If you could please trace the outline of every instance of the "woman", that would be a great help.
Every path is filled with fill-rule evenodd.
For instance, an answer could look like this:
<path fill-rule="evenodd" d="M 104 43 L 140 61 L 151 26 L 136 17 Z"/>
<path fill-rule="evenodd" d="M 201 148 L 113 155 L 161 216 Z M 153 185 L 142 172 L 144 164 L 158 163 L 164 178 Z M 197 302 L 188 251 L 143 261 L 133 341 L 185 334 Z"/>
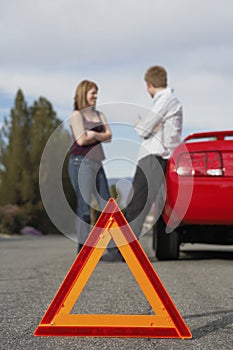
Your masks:
<path fill-rule="evenodd" d="M 110 196 L 107 180 L 102 165 L 103 158 L 105 158 L 101 142 L 110 142 L 112 136 L 111 131 L 106 121 L 104 114 L 96 109 L 96 103 L 98 91 L 97 85 L 93 82 L 84 79 L 77 87 L 74 99 L 74 109 L 70 119 L 70 124 L 74 140 L 75 140 L 71 148 L 71 153 L 69 161 L 69 175 L 74 189 L 76 193 L 77 200 L 78 234 L 78 252 L 80 251 L 90 232 L 90 226 L 91 222 L 90 213 L 90 206 L 92 195 L 95 195 L 102 211 Z"/>

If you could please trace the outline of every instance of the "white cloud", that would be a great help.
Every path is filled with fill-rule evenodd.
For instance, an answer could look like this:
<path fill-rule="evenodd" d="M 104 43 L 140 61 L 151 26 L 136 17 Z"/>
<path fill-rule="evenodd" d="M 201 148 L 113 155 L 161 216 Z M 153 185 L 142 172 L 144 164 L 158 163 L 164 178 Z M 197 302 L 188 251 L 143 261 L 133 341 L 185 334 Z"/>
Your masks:
<path fill-rule="evenodd" d="M 218 42 L 231 41 L 232 21 L 232 12 L 233 6 L 231 1 L 225 0 L 218 2 L 195 0 L 188 1 L 184 0 L 177 0 L 172 2 L 168 0 L 141 0 L 137 1 L 131 0 L 108 1 L 104 0 L 86 2 L 82 0 L 39 1 L 36 6 L 29 0 L 19 0 L 14 3 L 3 0 L 1 6 L 1 47 L 5 48 L 2 54 L 2 59 L 7 64 L 35 64 L 47 66 L 89 64 L 97 63 L 125 62 L 125 58 L 137 60 L 137 55 L 148 57 L 156 54 L 160 55 L 160 51 L 171 54 L 175 50 L 181 57 L 183 51 L 193 49 L 197 47 L 214 45 Z"/>
<path fill-rule="evenodd" d="M 49 99 L 62 118 L 68 116 L 72 108 L 74 90 L 79 81 L 86 78 L 96 81 L 100 87 L 99 103 L 122 101 L 150 107 L 151 101 L 145 90 L 143 78 L 144 72 L 147 67 L 157 63 L 164 65 L 168 68 L 170 83 L 184 104 L 185 118 L 185 128 L 196 130 L 218 128 L 223 129 L 232 128 L 231 103 L 231 94 L 233 85 L 232 62 L 233 57 L 232 40 L 232 18 L 233 2 L 229 0 L 219 2 L 195 0 L 144 0 L 94 1 L 74 0 L 40 1 L 35 4 L 29 0 L 20 0 L 13 2 L 2 0 L 0 18 L 0 77 L 0 91 L 14 96 L 18 88 L 22 88 L 27 98 L 37 98 L 41 95 Z M 129 115 L 129 121 L 133 122 L 135 116 Z"/>

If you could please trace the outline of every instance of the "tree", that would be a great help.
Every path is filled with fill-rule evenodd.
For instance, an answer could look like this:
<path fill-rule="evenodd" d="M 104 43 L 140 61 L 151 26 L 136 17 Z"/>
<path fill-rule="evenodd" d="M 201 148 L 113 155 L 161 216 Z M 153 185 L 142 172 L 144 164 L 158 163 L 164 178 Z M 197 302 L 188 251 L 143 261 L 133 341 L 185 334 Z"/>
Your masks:
<path fill-rule="evenodd" d="M 57 116 L 50 102 L 45 97 L 40 97 L 32 106 L 28 108 L 24 98 L 23 92 L 19 90 L 16 95 L 14 106 L 11 111 L 9 120 L 5 119 L 3 128 L 0 133 L 0 205 L 5 205 L 9 204 L 19 206 L 27 215 L 27 223 L 45 231 L 56 231 L 50 221 L 43 207 L 40 195 L 39 184 L 39 168 L 42 154 L 45 146 L 51 135 L 57 127 L 61 124 L 61 120 Z M 67 144 L 67 140 L 69 136 L 69 132 L 62 127 L 59 130 L 59 146 L 55 156 L 59 158 L 59 147 L 62 147 L 62 143 Z M 68 179 L 67 172 L 64 170 L 63 183 L 67 198 L 73 197 L 73 191 Z M 66 160 L 66 168 L 67 166 L 67 158 Z"/>
<path fill-rule="evenodd" d="M 117 202 L 120 207 L 121 205 L 121 194 L 119 188 L 117 190 L 116 184 L 112 184 L 110 187 L 110 193 L 111 197 L 115 199 Z"/>
<path fill-rule="evenodd" d="M 37 202 L 40 197 L 39 188 L 39 167 L 42 153 L 47 142 L 53 131 L 61 124 L 61 120 L 57 118 L 56 113 L 53 109 L 52 105 L 46 98 L 40 97 L 33 105 L 30 109 L 30 117 L 31 121 L 30 134 L 29 147 L 28 164 L 28 168 L 29 172 L 25 172 L 24 186 L 22 190 L 24 198 L 28 200 L 33 206 Z"/>
<path fill-rule="evenodd" d="M 29 223 L 34 225 L 43 231 L 51 230 L 54 231 L 54 227 L 51 224 L 45 211 L 44 210 L 40 195 L 39 184 L 39 168 L 42 154 L 45 146 L 51 135 L 57 127 L 61 124 L 61 120 L 57 117 L 56 113 L 53 109 L 52 105 L 45 97 L 40 97 L 33 105 L 29 110 L 30 120 L 30 136 L 28 146 L 28 165 L 24 172 L 24 174 L 22 185 L 22 197 L 26 200 L 25 209 L 30 219 Z"/>
<path fill-rule="evenodd" d="M 16 95 L 14 107 L 11 110 L 10 121 L 5 119 L 3 129 L 1 135 L 1 151 L 2 155 L 1 160 L 0 198 L 1 204 L 11 203 L 20 205 L 24 204 L 21 188 L 21 184 L 24 172 L 27 167 L 29 132 L 30 124 L 28 110 L 22 91 L 20 89 Z"/>

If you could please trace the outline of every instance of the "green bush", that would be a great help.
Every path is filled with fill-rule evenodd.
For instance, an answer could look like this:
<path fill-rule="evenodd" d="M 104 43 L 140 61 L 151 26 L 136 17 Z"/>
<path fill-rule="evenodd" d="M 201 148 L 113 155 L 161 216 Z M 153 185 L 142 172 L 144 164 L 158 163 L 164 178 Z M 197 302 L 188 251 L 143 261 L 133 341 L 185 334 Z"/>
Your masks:
<path fill-rule="evenodd" d="M 0 232 L 3 233 L 13 234 L 14 233 L 20 233 L 20 231 L 25 225 L 27 221 L 27 216 L 24 211 L 24 210 L 19 207 L 20 206 L 9 204 L 5 205 L 0 207 Z"/>

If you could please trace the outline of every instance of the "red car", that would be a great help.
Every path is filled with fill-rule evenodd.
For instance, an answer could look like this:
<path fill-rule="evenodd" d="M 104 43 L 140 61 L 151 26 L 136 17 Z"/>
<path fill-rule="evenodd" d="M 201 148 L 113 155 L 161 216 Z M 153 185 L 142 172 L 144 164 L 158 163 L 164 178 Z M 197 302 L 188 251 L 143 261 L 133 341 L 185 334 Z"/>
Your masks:
<path fill-rule="evenodd" d="M 156 251 L 156 255 L 159 260 L 176 259 L 179 257 L 179 247 L 182 242 L 224 244 L 233 244 L 233 131 L 218 131 L 214 132 L 206 132 L 189 135 L 175 150 L 171 159 L 168 161 L 166 173 L 166 192 L 165 205 L 162 214 L 154 227 L 153 246 Z"/>

